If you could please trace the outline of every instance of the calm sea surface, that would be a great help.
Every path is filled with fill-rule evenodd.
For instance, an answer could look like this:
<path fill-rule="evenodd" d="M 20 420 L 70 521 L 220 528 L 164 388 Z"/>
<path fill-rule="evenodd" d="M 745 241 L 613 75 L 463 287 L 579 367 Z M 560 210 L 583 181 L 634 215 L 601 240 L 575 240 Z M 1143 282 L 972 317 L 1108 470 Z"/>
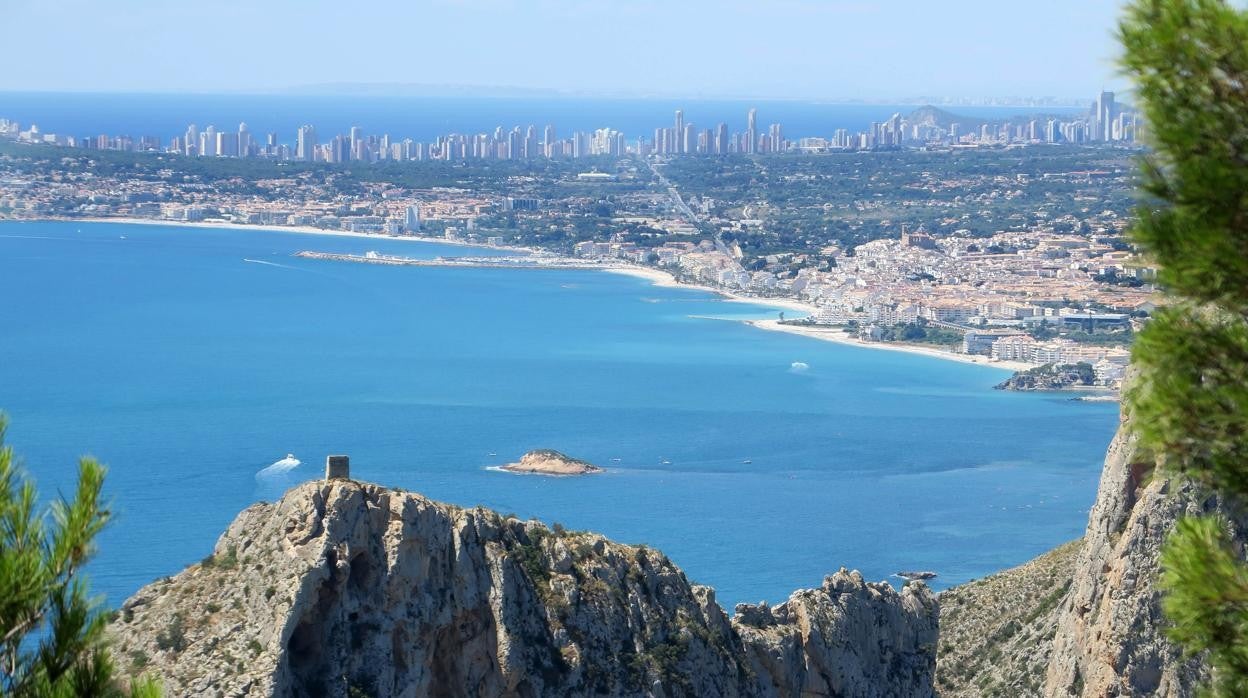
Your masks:
<path fill-rule="evenodd" d="M 0 224 L 0 402 L 12 419 L 9 437 L 46 494 L 71 489 L 78 455 L 92 453 L 111 466 L 108 489 L 119 517 L 104 535 L 93 581 L 113 602 L 207 554 L 226 525 L 244 507 L 321 473 L 326 453 L 349 453 L 356 476 L 463 505 L 479 504 L 661 548 L 697 581 L 718 587 L 721 603 L 781 599 L 843 565 L 881 579 L 901 569 L 935 569 L 941 587 L 1013 565 L 1081 534 L 1116 417 L 1115 405 L 1070 402 L 1066 396 L 993 392 L 1004 371 L 757 330 L 736 320 L 773 315 L 769 308 L 725 302 L 705 292 L 654 287 L 644 280 L 595 271 L 399 268 L 295 259 L 295 250 L 379 251 L 429 257 L 463 250 L 428 244 L 269 232 L 110 224 L 8 222 Z M 602 476 L 555 479 L 487 471 L 537 447 L 553 447 L 611 468 Z M 304 461 L 286 478 L 256 478 L 289 451 Z"/>

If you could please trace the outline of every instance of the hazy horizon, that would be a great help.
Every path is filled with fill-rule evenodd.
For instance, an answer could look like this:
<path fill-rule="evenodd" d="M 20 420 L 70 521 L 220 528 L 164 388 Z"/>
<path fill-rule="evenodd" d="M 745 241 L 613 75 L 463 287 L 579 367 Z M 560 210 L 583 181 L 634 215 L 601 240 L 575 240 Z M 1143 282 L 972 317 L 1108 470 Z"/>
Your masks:
<path fill-rule="evenodd" d="M 24 57 L 22 68 L 0 75 L 0 91 L 98 92 L 285 93 L 348 86 L 563 93 L 577 96 L 670 97 L 874 102 L 931 97 L 980 100 L 1014 98 L 1092 98 L 1099 89 L 1125 89 L 1114 64 L 1117 48 L 1113 34 L 1122 2 L 1057 0 L 1040 10 L 979 0 L 941 5 L 905 0 L 884 7 L 862 2 L 783 0 L 761 5 L 736 1 L 665 4 L 652 1 L 579 3 L 569 0 L 438 0 L 410 5 L 387 0 L 353 5 L 350 13 L 325 0 L 277 0 L 259 8 L 239 0 L 219 0 L 208 7 L 129 0 L 124 11 L 83 0 L 7 0 L 5 14 L 13 30 L 4 33 L 10 55 Z"/>

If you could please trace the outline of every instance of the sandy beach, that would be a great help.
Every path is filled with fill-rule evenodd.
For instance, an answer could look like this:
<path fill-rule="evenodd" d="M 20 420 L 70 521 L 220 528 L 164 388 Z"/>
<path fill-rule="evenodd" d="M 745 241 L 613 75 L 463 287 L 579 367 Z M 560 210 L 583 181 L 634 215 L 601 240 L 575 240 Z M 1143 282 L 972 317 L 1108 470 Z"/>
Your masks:
<path fill-rule="evenodd" d="M 604 266 L 604 271 L 632 276 L 649 280 L 656 286 L 700 290 L 715 294 L 727 301 L 768 306 L 796 312 L 806 315 L 813 315 L 818 309 L 813 305 L 793 299 L 755 297 L 731 292 L 718 288 L 704 285 L 683 283 L 676 280 L 672 274 L 659 269 L 627 265 Z"/>
<path fill-rule="evenodd" d="M 784 332 L 826 341 L 866 348 L 901 352 L 1014 371 L 1026 370 L 1034 367 L 1033 364 L 1014 361 L 994 361 L 985 356 L 956 353 L 936 348 L 884 342 L 864 342 L 836 327 L 825 327 L 782 324 L 777 320 L 751 320 L 746 323 L 764 330 Z"/>
<path fill-rule="evenodd" d="M 895 351 L 1014 371 L 1026 370 L 1034 367 L 1033 364 L 1015 361 L 994 361 L 985 356 L 956 353 L 932 347 L 880 342 L 864 342 L 844 332 L 842 328 L 783 324 L 776 319 L 745 320 L 745 323 L 763 330 L 783 332 L 820 340 L 855 346 L 862 348 Z M 771 306 L 808 315 L 814 315 L 818 308 L 810 304 L 791 299 L 760 298 L 731 293 L 717 288 L 701 285 L 680 283 L 670 274 L 658 269 L 621 265 L 603 269 L 607 271 L 648 279 L 658 286 L 697 289 L 717 294 L 727 301 Z"/>
<path fill-rule="evenodd" d="M 452 240 L 439 237 L 396 235 L 381 233 L 364 233 L 336 230 L 328 230 L 307 226 L 291 226 L 235 223 L 226 221 L 216 221 L 194 222 L 170 220 L 119 217 L 101 218 L 50 218 L 45 220 L 84 223 L 112 223 L 209 229 L 230 229 L 257 230 L 325 236 L 431 243 L 477 248 L 514 251 L 531 254 L 541 252 L 528 247 L 512 246 L 505 247 L 480 243 Z M 34 218 L 29 222 L 37 222 Z"/>

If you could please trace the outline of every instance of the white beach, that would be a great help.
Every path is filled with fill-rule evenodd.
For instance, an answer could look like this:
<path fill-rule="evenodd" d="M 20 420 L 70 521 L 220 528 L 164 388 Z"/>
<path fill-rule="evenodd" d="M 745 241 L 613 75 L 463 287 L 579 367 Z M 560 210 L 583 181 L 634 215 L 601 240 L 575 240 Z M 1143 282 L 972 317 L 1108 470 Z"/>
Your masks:
<path fill-rule="evenodd" d="M 994 361 L 985 356 L 956 353 L 936 348 L 904 344 L 881 342 L 864 342 L 852 336 L 839 327 L 825 327 L 782 324 L 777 320 L 751 320 L 746 323 L 764 330 L 784 332 L 826 341 L 866 348 L 901 352 L 1014 371 L 1027 370 L 1036 366 L 1032 364 L 1015 361 Z"/>

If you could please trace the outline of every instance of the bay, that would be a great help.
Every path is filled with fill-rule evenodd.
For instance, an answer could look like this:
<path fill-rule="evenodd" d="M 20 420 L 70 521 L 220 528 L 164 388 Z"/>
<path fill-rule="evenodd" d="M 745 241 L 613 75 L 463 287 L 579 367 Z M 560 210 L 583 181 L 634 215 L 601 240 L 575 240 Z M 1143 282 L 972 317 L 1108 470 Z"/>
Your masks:
<path fill-rule="evenodd" d="M 737 319 L 774 316 L 774 308 L 724 301 L 702 290 L 652 287 L 646 280 L 595 271 L 386 267 L 293 258 L 302 249 L 359 253 L 369 250 L 426 257 L 464 252 L 438 244 L 250 230 L 71 222 L 0 222 L 0 406 L 12 419 L 8 438 L 47 494 L 72 490 L 76 457 L 91 452 L 111 467 L 107 488 L 117 514 L 91 570 L 95 586 L 115 605 L 138 587 L 204 557 L 233 516 L 254 501 L 275 499 L 294 482 L 321 476 L 325 454 L 348 453 L 355 476 L 462 505 L 479 504 L 662 549 L 696 581 L 717 587 L 723 605 L 763 599 L 775 602 L 843 565 L 880 580 L 901 569 L 932 569 L 941 588 L 1017 564 L 1083 533 L 1105 450 L 1117 421 L 1116 405 L 1072 402 L 1066 396 L 992 391 L 1008 371 L 756 330 Z M 488 470 L 544 446 L 607 466 L 604 475 L 560 480 Z M 304 462 L 283 479 L 257 478 L 257 473 L 290 452 Z"/>

